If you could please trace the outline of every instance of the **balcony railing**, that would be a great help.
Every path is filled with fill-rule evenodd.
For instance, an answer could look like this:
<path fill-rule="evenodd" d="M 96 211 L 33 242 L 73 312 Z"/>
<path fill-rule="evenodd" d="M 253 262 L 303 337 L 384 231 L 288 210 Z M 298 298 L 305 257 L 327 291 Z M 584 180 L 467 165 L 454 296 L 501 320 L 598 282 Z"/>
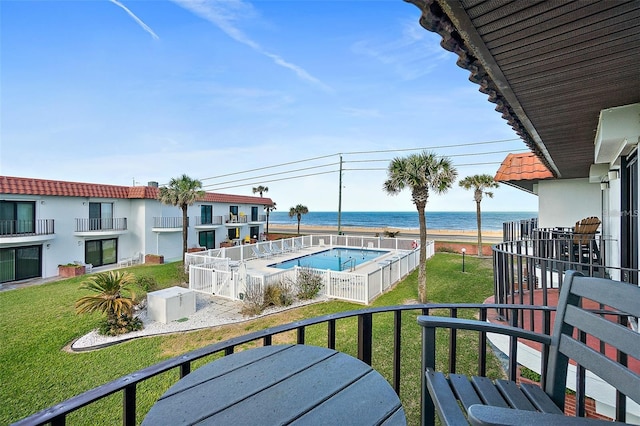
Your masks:
<path fill-rule="evenodd" d="M 49 235 L 54 234 L 54 219 L 39 219 L 35 220 L 0 220 L 0 236 L 5 237 L 26 236 Z"/>
<path fill-rule="evenodd" d="M 223 222 L 223 217 L 221 216 L 204 217 L 200 216 L 196 216 L 195 218 L 196 222 L 196 226 L 211 225 L 211 226 L 216 225 L 221 225 Z"/>
<path fill-rule="evenodd" d="M 154 217 L 153 220 L 154 221 L 153 228 L 161 228 L 165 229 L 174 228 L 182 228 L 182 223 L 183 217 Z"/>
<path fill-rule="evenodd" d="M 336 313 L 273 327 L 223 341 L 187 353 L 145 368 L 83 393 L 17 422 L 16 425 L 65 424 L 66 417 L 78 409 L 97 402 L 118 392 L 122 392 L 122 409 L 123 425 L 136 425 L 137 392 L 138 385 L 156 376 L 162 375 L 170 381 L 175 381 L 189 374 L 194 363 L 203 358 L 216 354 L 231 355 L 235 348 L 246 343 L 255 342 L 266 346 L 290 331 L 295 331 L 295 343 L 304 345 L 307 339 L 305 332 L 308 327 L 322 325 L 326 326 L 326 347 L 333 349 L 345 347 L 351 339 L 357 339 L 357 358 L 372 366 L 373 354 L 390 352 L 391 366 L 387 371 L 379 371 L 389 382 L 400 397 L 400 389 L 412 384 L 416 392 L 408 391 L 409 403 L 402 401 L 405 406 L 419 406 L 423 399 L 420 395 L 420 379 L 411 373 L 411 384 L 402 383 L 401 370 L 420 370 L 420 328 L 415 320 L 415 315 L 429 315 L 436 309 L 448 311 L 448 317 L 458 318 L 464 313 L 475 316 L 483 321 L 488 318 L 488 313 L 498 307 L 488 304 L 426 304 L 383 307 Z M 477 375 L 486 375 L 488 354 L 486 332 L 480 332 L 478 340 L 478 354 Z M 447 353 L 449 354 L 448 364 L 451 372 L 462 371 L 456 364 L 457 336 L 454 329 L 450 334 Z M 531 307 L 518 305 L 510 305 L 503 308 L 516 312 L 521 310 L 543 312 L 544 321 L 550 325 L 550 308 Z M 393 314 L 392 329 L 382 334 L 374 333 L 374 316 L 380 320 Z M 349 336 L 339 332 L 340 328 L 338 321 L 357 319 L 357 336 Z M 403 312 L 408 312 L 404 319 L 411 318 L 412 323 L 403 327 Z M 174 369 L 179 369 L 179 375 L 171 374 Z M 515 376 L 515 368 L 508 375 Z"/>
<path fill-rule="evenodd" d="M 127 218 L 76 218 L 76 223 L 75 232 L 84 232 L 103 231 L 107 232 L 112 231 L 122 231 L 127 230 Z"/>
<path fill-rule="evenodd" d="M 254 215 L 256 216 L 251 216 L 249 221 L 252 222 L 266 222 L 266 215 Z"/>
<path fill-rule="evenodd" d="M 496 303 L 515 303 L 532 305 L 537 304 L 547 306 L 556 300 L 553 294 L 561 287 L 565 271 L 570 270 L 577 270 L 588 276 L 609 278 L 626 282 L 638 283 L 639 270 L 621 267 L 606 259 L 608 240 L 597 234 L 587 240 L 580 240 L 573 235 L 571 229 L 563 229 L 559 228 L 545 229 L 538 228 L 519 235 L 523 238 L 498 244 L 493 247 L 494 273 L 494 290 Z"/>
<path fill-rule="evenodd" d="M 232 224 L 234 223 L 245 224 L 249 221 L 247 221 L 247 216 L 245 215 L 227 215 L 223 216 L 225 223 Z"/>

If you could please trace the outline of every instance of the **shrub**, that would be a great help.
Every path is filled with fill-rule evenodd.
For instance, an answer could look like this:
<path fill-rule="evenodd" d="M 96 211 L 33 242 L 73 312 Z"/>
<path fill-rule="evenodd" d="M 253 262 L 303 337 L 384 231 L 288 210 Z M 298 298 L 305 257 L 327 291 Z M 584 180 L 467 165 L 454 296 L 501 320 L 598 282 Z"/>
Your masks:
<path fill-rule="evenodd" d="M 310 268 L 298 268 L 297 287 L 297 297 L 302 300 L 307 300 L 316 298 L 320 292 L 323 286 L 323 277 L 320 273 Z"/>
<path fill-rule="evenodd" d="M 294 300 L 294 297 L 291 285 L 285 281 L 279 282 L 266 286 L 264 293 L 263 307 L 266 308 L 270 306 L 288 306 L 292 304 Z"/>
<path fill-rule="evenodd" d="M 138 317 L 134 317 L 126 314 L 121 314 L 118 318 L 111 317 L 101 323 L 98 329 L 99 333 L 100 334 L 108 336 L 114 336 L 123 334 L 134 331 L 141 330 L 143 327 L 143 323 Z"/>
<path fill-rule="evenodd" d="M 248 283 L 247 284 L 243 300 L 243 306 L 241 310 L 241 314 L 248 316 L 254 316 L 260 314 L 264 309 L 264 293 L 262 287 L 259 285 L 252 285 Z"/>
<path fill-rule="evenodd" d="M 158 282 L 154 277 L 150 276 L 143 275 L 141 276 L 136 276 L 135 283 L 146 293 L 157 290 L 158 286 Z"/>

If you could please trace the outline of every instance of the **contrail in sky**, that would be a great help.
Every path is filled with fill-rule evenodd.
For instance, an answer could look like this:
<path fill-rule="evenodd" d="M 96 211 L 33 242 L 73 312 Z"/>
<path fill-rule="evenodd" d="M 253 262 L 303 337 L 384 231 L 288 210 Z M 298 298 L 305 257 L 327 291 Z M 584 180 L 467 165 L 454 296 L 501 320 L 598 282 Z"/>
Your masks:
<path fill-rule="evenodd" d="M 251 5 L 241 0 L 170 0 L 196 15 L 212 23 L 234 40 L 249 47 L 258 53 L 263 55 L 271 59 L 276 64 L 292 71 L 301 79 L 310 82 L 328 92 L 332 92 L 332 89 L 298 65 L 289 62 L 280 56 L 266 50 L 256 42 L 250 38 L 241 30 L 234 25 L 234 21 L 240 19 L 251 9 Z"/>
<path fill-rule="evenodd" d="M 159 39 L 159 38 L 155 32 L 140 19 L 132 12 L 125 6 L 117 0 L 108 0 L 111 2 L 120 7 L 124 10 L 147 32 L 155 39 Z"/>

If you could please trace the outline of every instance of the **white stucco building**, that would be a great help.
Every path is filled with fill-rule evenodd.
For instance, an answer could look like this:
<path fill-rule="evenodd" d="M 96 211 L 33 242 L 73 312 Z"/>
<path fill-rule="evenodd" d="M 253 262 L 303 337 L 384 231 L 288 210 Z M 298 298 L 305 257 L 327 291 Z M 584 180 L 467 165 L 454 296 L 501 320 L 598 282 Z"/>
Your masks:
<path fill-rule="evenodd" d="M 156 254 L 164 256 L 165 261 L 179 260 L 182 255 L 182 212 L 179 207 L 161 204 L 157 199 L 158 185 L 152 182 L 147 186 L 120 186 L 0 176 L 0 283 L 36 278 L 48 278 L 58 275 L 58 265 L 76 262 L 91 264 L 95 267 L 117 264 L 126 259 L 140 259 L 147 254 Z M 221 242 L 229 240 L 237 244 L 247 238 L 257 238 L 263 234 L 266 222 L 265 207 L 273 205 L 271 198 L 251 196 L 208 193 L 189 207 L 188 247 L 218 248 Z"/>

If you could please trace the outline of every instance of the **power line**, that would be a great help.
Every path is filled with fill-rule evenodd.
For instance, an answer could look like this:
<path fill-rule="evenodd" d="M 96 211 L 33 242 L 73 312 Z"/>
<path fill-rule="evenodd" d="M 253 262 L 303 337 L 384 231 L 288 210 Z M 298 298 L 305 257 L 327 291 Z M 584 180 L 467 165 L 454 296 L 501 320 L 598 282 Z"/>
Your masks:
<path fill-rule="evenodd" d="M 203 188 L 221 185 L 231 183 L 244 181 L 252 179 L 256 179 L 266 177 L 285 174 L 314 169 L 332 166 L 339 164 L 340 163 L 331 163 L 329 164 L 321 165 L 317 166 L 313 166 L 286 171 L 255 176 L 233 180 L 226 181 L 204 185 L 203 184 Z"/>
<path fill-rule="evenodd" d="M 345 155 L 368 154 L 395 152 L 401 152 L 448 148 L 455 148 L 471 146 L 484 145 L 511 142 L 521 140 L 518 138 L 511 138 L 513 139 L 492 140 L 488 141 L 464 143 L 427 147 L 409 148 L 363 151 L 355 151 L 343 153 Z M 340 153 L 334 153 L 336 154 L 331 154 L 292 161 L 283 163 L 244 170 L 200 179 L 202 181 L 215 179 L 242 174 L 250 173 L 262 170 L 287 166 L 288 165 L 297 164 L 305 162 L 328 158 L 340 155 Z"/>
<path fill-rule="evenodd" d="M 284 180 L 295 179 L 305 177 L 321 175 L 327 174 L 338 173 L 338 169 L 333 171 L 330 171 L 314 173 L 310 174 L 294 176 L 292 177 L 287 177 L 276 179 L 269 180 L 265 181 L 262 181 L 262 183 L 267 183 L 280 181 Z M 255 184 L 255 182 L 251 183 L 222 187 L 220 188 L 214 188 L 217 190 L 234 188 L 238 187 L 251 186 Z M 215 185 L 210 185 L 213 186 Z"/>

